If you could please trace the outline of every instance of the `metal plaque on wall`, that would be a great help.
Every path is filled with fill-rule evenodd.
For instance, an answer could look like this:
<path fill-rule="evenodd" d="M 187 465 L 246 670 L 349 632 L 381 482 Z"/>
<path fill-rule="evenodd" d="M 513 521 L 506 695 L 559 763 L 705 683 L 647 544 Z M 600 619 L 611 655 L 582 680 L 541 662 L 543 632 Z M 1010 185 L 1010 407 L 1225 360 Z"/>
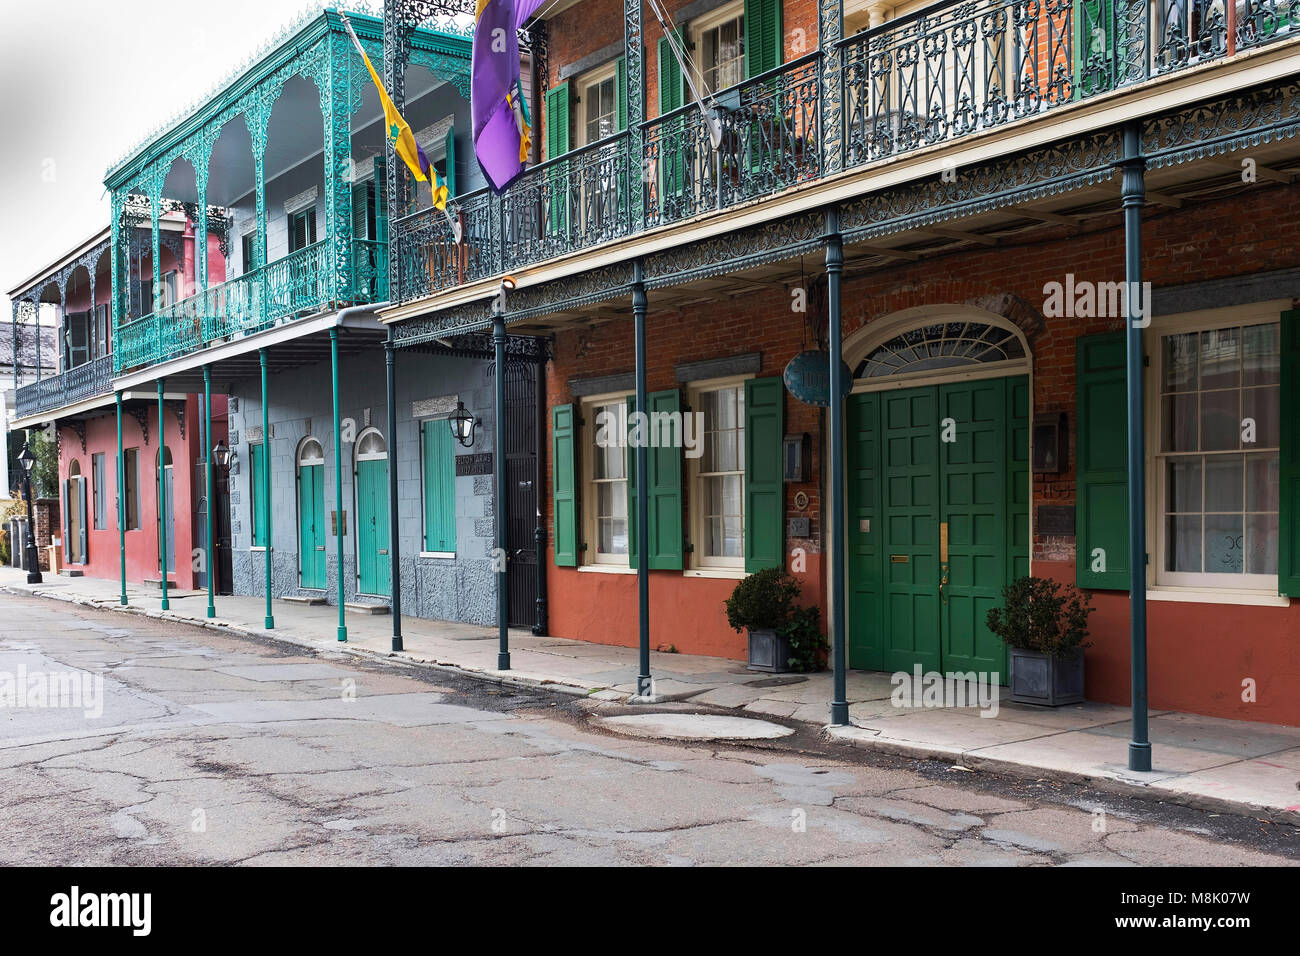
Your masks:
<path fill-rule="evenodd" d="M 1076 511 L 1074 506 L 1041 505 L 1037 507 L 1035 533 L 1049 535 L 1076 535 Z"/>
<path fill-rule="evenodd" d="M 465 455 L 457 455 L 455 465 L 455 475 L 460 476 L 489 475 L 493 473 L 493 453 L 476 453 Z"/>

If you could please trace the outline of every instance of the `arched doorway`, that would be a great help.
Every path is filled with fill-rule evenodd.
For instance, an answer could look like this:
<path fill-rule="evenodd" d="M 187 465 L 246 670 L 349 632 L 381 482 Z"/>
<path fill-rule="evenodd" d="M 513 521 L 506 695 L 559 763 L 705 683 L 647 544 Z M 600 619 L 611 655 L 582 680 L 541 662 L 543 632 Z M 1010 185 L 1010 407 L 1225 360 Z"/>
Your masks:
<path fill-rule="evenodd" d="M 388 481 L 387 447 L 383 436 L 377 428 L 367 428 L 358 438 L 355 449 L 356 546 L 358 594 L 389 596 L 391 587 L 389 556 Z"/>
<path fill-rule="evenodd" d="M 87 516 L 86 483 L 78 459 L 73 459 L 69 466 L 68 477 L 65 483 L 65 498 L 64 527 L 65 537 L 64 556 L 67 564 L 85 564 L 87 560 Z"/>
<path fill-rule="evenodd" d="M 297 459 L 298 508 L 300 579 L 300 587 L 310 589 L 323 589 L 327 587 L 326 556 L 327 543 L 324 502 L 324 454 L 321 442 L 309 436 L 299 444 Z"/>
<path fill-rule="evenodd" d="M 1000 603 L 1004 585 L 1029 571 L 1029 445 L 1031 410 L 1030 353 L 1021 331 L 998 315 L 962 306 L 928 306 L 899 313 L 872 323 L 846 343 L 845 354 L 855 379 L 847 410 L 849 626 L 850 666 L 872 670 L 998 673 L 1000 682 L 1007 681 L 1006 648 L 984 625 L 988 610 Z"/>
<path fill-rule="evenodd" d="M 175 556 L 176 552 L 174 507 L 175 501 L 173 477 L 174 473 L 171 449 L 165 446 L 159 451 L 155 461 L 157 473 L 156 478 L 160 501 L 162 505 L 159 515 L 159 535 L 162 536 L 162 528 L 166 528 L 166 571 L 170 574 L 175 572 Z M 161 575 L 162 559 L 160 554 L 159 567 Z"/>

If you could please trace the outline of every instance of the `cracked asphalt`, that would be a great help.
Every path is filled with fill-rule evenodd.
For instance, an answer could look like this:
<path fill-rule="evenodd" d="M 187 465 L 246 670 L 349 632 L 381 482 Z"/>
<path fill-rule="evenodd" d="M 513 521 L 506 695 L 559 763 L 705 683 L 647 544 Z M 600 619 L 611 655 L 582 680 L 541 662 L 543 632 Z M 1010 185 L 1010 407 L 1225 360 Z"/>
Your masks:
<path fill-rule="evenodd" d="M 693 744 L 616 736 L 589 723 L 592 716 L 641 711 L 539 690 L 496 685 L 447 672 L 239 638 L 212 630 L 0 593 L 0 674 L 41 681 L 50 675 L 102 681 L 102 715 L 86 714 L 86 707 L 0 706 L 0 864 L 364 865 L 463 864 L 1292 865 L 1300 858 L 1300 829 L 1122 797 L 1075 785 L 966 772 L 938 763 L 878 755 L 829 742 L 803 724 L 789 737 L 759 745 Z"/>

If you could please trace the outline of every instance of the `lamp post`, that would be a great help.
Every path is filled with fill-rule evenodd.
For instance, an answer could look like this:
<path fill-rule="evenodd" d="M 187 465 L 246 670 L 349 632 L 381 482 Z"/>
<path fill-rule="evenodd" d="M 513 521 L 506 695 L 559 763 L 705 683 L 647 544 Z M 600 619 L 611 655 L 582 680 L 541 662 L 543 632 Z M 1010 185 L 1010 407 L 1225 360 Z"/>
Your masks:
<path fill-rule="evenodd" d="M 34 520 L 31 475 L 36 459 L 30 448 L 29 435 L 18 457 L 24 473 L 23 486 L 23 495 L 26 503 L 27 517 L 27 532 L 25 546 L 28 572 L 27 579 L 28 584 L 44 583 L 39 566 L 39 558 L 34 535 Z"/>
<path fill-rule="evenodd" d="M 448 420 L 453 436 L 462 447 L 472 447 L 474 440 L 474 431 L 478 421 L 466 410 L 463 402 L 458 400 L 456 410 L 449 416 Z"/>

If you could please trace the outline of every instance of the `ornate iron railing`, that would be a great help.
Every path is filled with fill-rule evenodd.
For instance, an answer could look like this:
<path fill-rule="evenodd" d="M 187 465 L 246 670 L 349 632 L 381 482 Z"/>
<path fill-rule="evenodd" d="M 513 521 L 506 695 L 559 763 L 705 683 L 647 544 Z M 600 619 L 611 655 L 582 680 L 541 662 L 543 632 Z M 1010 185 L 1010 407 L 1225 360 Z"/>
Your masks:
<path fill-rule="evenodd" d="M 274 325 L 328 308 L 332 303 L 384 301 L 387 297 L 387 252 L 383 242 L 352 239 L 349 269 L 339 296 L 334 294 L 333 246 L 328 238 L 124 325 L 118 329 L 114 352 L 115 373 L 162 362 L 196 351 L 213 342 L 261 331 Z"/>
<path fill-rule="evenodd" d="M 849 169 L 1041 115 L 1075 102 L 1232 55 L 1237 51 L 1300 36 L 1300 0 L 944 0 L 869 29 L 708 98 L 721 128 L 721 144 L 714 149 L 705 117 L 694 102 L 641 124 L 642 152 L 632 155 L 629 135 L 621 133 L 528 170 L 499 197 L 483 190 L 456 198 L 465 241 L 457 247 L 442 214 L 428 209 L 393 224 L 393 252 L 397 257 L 395 301 L 408 302 L 516 267 L 587 249 L 647 229 L 769 196 L 820 177 L 838 130 L 840 167 Z M 823 115 L 822 81 L 838 73 L 838 114 Z M 839 71 L 827 70 L 823 57 L 839 58 Z M 640 204 L 645 214 L 633 223 L 628 213 Z"/>
<path fill-rule="evenodd" d="M 111 391 L 113 356 L 109 354 L 19 388 L 15 397 L 16 414 L 19 418 L 40 412 L 52 410 L 87 399 L 107 394 Z"/>

